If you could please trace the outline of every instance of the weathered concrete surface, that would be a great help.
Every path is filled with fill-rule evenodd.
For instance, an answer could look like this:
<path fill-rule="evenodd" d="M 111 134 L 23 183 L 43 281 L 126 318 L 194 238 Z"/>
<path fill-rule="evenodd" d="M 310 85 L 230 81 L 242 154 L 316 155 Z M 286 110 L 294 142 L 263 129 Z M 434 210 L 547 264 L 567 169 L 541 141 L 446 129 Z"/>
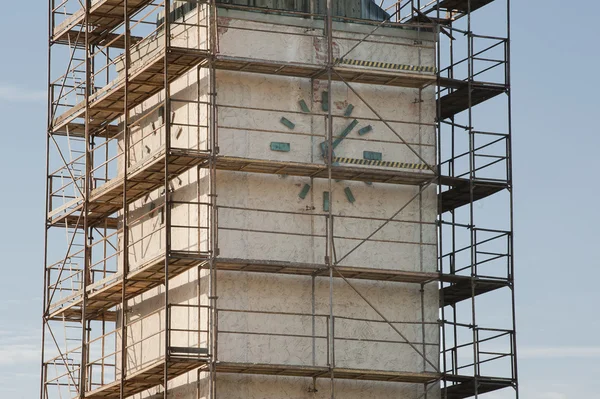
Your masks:
<path fill-rule="evenodd" d="M 219 318 L 218 355 L 219 361 L 307 366 L 327 364 L 327 329 L 330 299 L 329 278 L 317 278 L 303 277 L 221 271 L 217 274 Z M 327 180 L 288 176 L 264 175 L 222 171 L 217 173 L 218 235 L 219 255 L 224 258 L 324 263 L 326 213 L 323 209 L 323 192 L 330 190 Z M 323 164 L 319 144 L 325 139 L 326 119 L 321 100 L 327 82 L 222 71 L 217 72 L 219 155 Z M 333 182 L 331 195 L 336 255 L 341 258 L 405 205 L 405 209 L 339 264 L 344 266 L 429 272 L 436 270 L 436 187 L 430 186 L 418 197 L 418 187 L 343 181 Z M 337 278 L 333 285 L 333 314 L 335 318 L 335 367 L 417 372 L 433 370 L 414 349 L 407 345 L 347 283 Z M 321 38 L 299 35 L 302 31 L 322 35 L 318 22 L 281 16 L 277 23 L 295 22 L 302 27 L 273 25 L 271 18 L 261 14 L 227 13 L 227 26 L 220 29 L 220 52 L 229 55 L 322 64 L 325 48 Z M 354 280 L 352 284 L 380 310 L 435 365 L 438 360 L 438 294 L 435 285 L 427 285 L 422 299 L 419 285 Z M 434 91 L 353 84 L 353 86 L 428 163 L 435 164 Z M 344 83 L 333 83 L 334 133 L 338 133 L 356 117 L 358 124 L 336 150 L 337 156 L 361 158 L 364 150 L 382 152 L 384 160 L 422 163 Z M 193 71 L 172 84 L 173 106 L 172 144 L 177 147 L 204 150 L 207 145 L 207 82 L 206 73 Z M 129 351 L 128 366 L 131 372 L 155 360 L 164 351 L 162 287 L 131 300 L 130 321 L 140 320 L 129 328 L 130 342 L 136 342 Z M 224 398 L 330 398 L 328 380 L 318 381 L 317 392 L 309 392 L 312 379 L 283 377 L 218 375 L 217 394 Z M 433 66 L 434 49 L 415 46 L 416 32 L 385 28 L 354 50 L 349 58 Z M 155 211 L 131 228 L 130 262 L 133 269 L 164 250 L 164 224 L 160 190 L 132 205 L 132 216 Z M 172 228 L 173 249 L 195 252 L 207 250 L 207 208 L 201 205 L 177 204 L 172 211 L 173 224 L 184 227 Z M 152 106 L 162 99 L 160 95 L 137 108 L 136 115 L 146 115 L 132 135 L 132 163 L 141 162 L 164 146 L 164 130 L 159 110 Z M 336 398 L 415 398 L 423 391 L 422 385 L 338 380 L 335 385 Z M 173 327 L 193 330 L 173 337 L 173 346 L 206 346 L 206 316 L 206 311 L 177 309 L 172 313 Z M 172 280 L 170 298 L 175 303 L 207 305 L 208 277 L 194 269 Z M 172 182 L 174 201 L 207 201 L 208 177 L 206 171 L 193 169 Z M 196 384 L 196 371 L 168 383 L 174 398 L 206 397 L 206 375 Z M 343 54 L 372 27 L 354 24 L 337 24 L 335 51 Z M 270 142 L 290 142 L 291 152 L 271 152 Z M 297 197 L 305 183 L 312 186 L 305 200 Z M 372 132 L 359 137 L 357 129 L 372 124 Z M 296 124 L 292 130 L 279 123 L 282 116 Z M 349 186 L 357 202 L 350 203 L 343 191 Z M 312 114 L 303 113 L 297 101 L 304 99 Z M 351 117 L 342 117 L 348 104 L 355 106 Z M 259 28 L 264 31 L 255 34 L 240 28 Z M 155 388 L 139 397 L 152 396 L 160 391 Z M 259 24 L 241 19 L 263 19 Z M 440 397 L 434 390 L 428 397 Z M 340 32 L 343 27 L 355 33 Z"/>

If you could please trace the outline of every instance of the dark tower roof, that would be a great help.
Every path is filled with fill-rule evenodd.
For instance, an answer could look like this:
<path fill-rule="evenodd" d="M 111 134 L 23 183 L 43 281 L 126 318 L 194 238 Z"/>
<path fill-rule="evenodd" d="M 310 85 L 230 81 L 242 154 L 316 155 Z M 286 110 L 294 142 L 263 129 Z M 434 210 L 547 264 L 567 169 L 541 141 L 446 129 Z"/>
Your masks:
<path fill-rule="evenodd" d="M 382 21 L 389 18 L 389 14 L 380 7 L 372 0 L 333 0 L 333 6 L 332 13 L 334 17 L 341 17 Z M 326 11 L 326 0 L 216 0 L 217 3 L 238 5 L 276 10 L 302 12 L 310 13 L 311 1 L 314 1 L 316 8 L 315 13 L 324 15 Z M 176 19 L 182 16 L 196 7 L 196 3 L 179 1 L 175 1 L 171 14 L 172 18 Z M 160 25 L 163 21 L 158 21 Z"/>

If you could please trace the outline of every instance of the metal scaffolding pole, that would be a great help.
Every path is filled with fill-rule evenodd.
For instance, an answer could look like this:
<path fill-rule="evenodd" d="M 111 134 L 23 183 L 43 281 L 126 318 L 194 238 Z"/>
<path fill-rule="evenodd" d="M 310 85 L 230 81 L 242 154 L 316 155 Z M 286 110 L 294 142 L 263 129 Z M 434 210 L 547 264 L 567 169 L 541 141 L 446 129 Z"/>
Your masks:
<path fill-rule="evenodd" d="M 48 263 L 48 229 L 49 231 L 47 216 L 50 211 L 50 194 L 51 190 L 50 167 L 50 158 L 47 154 L 46 159 L 46 167 L 44 221 L 44 237 L 43 278 L 42 320 L 41 343 L 40 370 L 40 399 L 44 399 L 47 394 L 45 381 L 47 380 L 45 360 L 46 352 L 45 344 L 46 338 L 46 331 L 48 323 L 48 291 L 49 273 L 46 267 Z M 48 38 L 47 61 L 47 79 L 49 83 L 52 78 L 51 72 L 52 56 L 52 46 L 53 16 L 52 9 L 54 9 L 54 0 L 49 0 L 48 19 Z M 52 112 L 52 98 L 50 89 L 48 89 L 47 119 L 46 128 L 46 139 L 45 150 L 48 155 L 50 151 L 50 140 L 52 120 L 51 118 Z"/>
<path fill-rule="evenodd" d="M 324 31 L 326 35 L 327 45 L 327 88 L 328 92 L 327 99 L 327 135 L 326 139 L 327 143 L 327 173 L 328 195 L 327 224 L 328 223 L 326 244 L 327 248 L 325 261 L 326 265 L 329 269 L 329 344 L 328 342 L 330 377 L 330 393 L 331 399 L 335 399 L 335 334 L 334 311 L 334 283 L 333 279 L 334 271 L 334 244 L 333 239 L 334 235 L 333 204 L 334 204 L 332 170 L 333 164 L 333 117 L 332 113 L 333 103 L 332 77 L 333 67 L 333 35 L 332 0 L 327 0 L 326 5 L 326 17 Z"/>
<path fill-rule="evenodd" d="M 518 398 L 518 386 L 516 372 L 514 305 L 512 238 L 512 178 L 510 145 L 511 123 L 509 70 L 510 72 L 510 8 L 507 0 L 506 37 L 495 37 L 477 34 L 472 29 L 483 5 L 466 0 L 461 4 L 456 4 L 456 10 L 446 10 L 447 29 L 449 33 L 448 52 L 440 62 L 438 82 L 438 161 L 442 175 L 439 195 L 442 200 L 463 178 L 467 181 L 465 193 L 467 198 L 463 204 L 440 206 L 439 246 L 440 270 L 442 274 L 441 292 L 442 340 L 442 360 L 445 372 L 443 396 L 478 397 L 484 393 L 510 386 L 514 388 Z M 481 325 L 478 297 L 489 290 L 485 285 L 491 283 L 482 267 L 495 259 L 507 259 L 509 273 L 500 279 L 496 276 L 496 288 L 509 287 L 512 296 L 510 306 L 513 319 L 511 327 L 504 331 L 511 336 L 511 347 L 502 352 L 490 354 L 502 358 L 510 358 L 513 371 L 510 378 L 502 378 L 495 382 L 482 375 L 482 365 L 490 361 L 488 352 L 481 346 L 490 339 L 484 335 L 493 330 Z M 511 221 L 506 236 L 508 241 L 504 250 L 485 250 L 494 238 L 485 238 L 488 231 L 499 231 L 481 227 L 476 206 L 482 198 L 508 189 L 508 216 Z M 506 93 L 508 134 L 481 131 L 475 128 L 475 122 L 480 123 L 476 106 L 501 92 Z M 469 272 L 469 283 L 463 294 L 469 305 L 468 325 L 463 323 L 466 313 L 451 295 L 461 288 L 450 279 Z M 471 336 L 469 344 L 472 360 L 469 364 L 462 364 L 458 356 L 459 351 L 467 349 L 467 344 L 458 344 L 468 328 Z M 501 83 L 481 83 L 481 75 L 499 66 L 506 72 L 496 73 Z M 488 174 L 489 167 L 500 162 L 506 162 L 506 174 L 499 177 Z M 484 150 L 503 141 L 507 143 L 506 153 L 488 155 Z M 496 181 L 499 188 L 489 194 L 484 192 L 486 179 Z M 450 98 L 465 102 L 451 111 L 444 109 Z M 442 0 L 434 6 L 438 20 L 442 21 Z M 491 51 L 504 44 L 505 48 L 504 57 L 494 55 Z M 470 381 L 464 382 L 464 371 L 470 369 Z M 486 40 L 493 40 L 492 45 L 479 43 Z M 459 55 L 462 47 L 466 49 L 466 56 Z M 450 134 L 444 139 L 445 126 Z M 456 209 L 465 204 L 466 211 Z M 448 212 L 448 220 L 444 220 L 444 212 Z M 456 27 L 461 22 L 465 28 Z M 444 190 L 444 183 L 451 187 Z M 459 43 L 460 35 L 465 38 Z M 469 261 L 465 265 L 467 253 Z M 448 234 L 442 232 L 446 227 Z M 449 184 L 443 181 L 449 178 Z"/>
<path fill-rule="evenodd" d="M 170 0 L 164 0 L 164 50 L 165 48 L 163 81 L 164 83 L 164 97 L 163 104 L 164 110 L 165 144 L 164 173 L 164 197 L 165 231 L 164 292 L 164 332 L 165 330 L 164 345 L 163 396 L 164 399 L 168 399 L 168 388 L 170 344 L 170 314 L 171 310 L 169 300 L 169 267 L 171 252 L 171 195 L 169 167 L 169 163 L 171 151 L 171 115 L 170 84 L 168 71 L 169 65 L 169 53 L 171 41 L 171 7 Z"/>
<path fill-rule="evenodd" d="M 89 31 L 85 29 L 85 92 L 84 96 L 85 112 L 84 116 L 85 130 L 84 136 L 85 156 L 85 174 L 84 183 L 83 214 L 84 244 L 83 281 L 82 292 L 83 290 L 83 298 L 81 312 L 81 326 L 82 330 L 81 347 L 81 359 L 79 381 L 79 396 L 81 399 L 85 398 L 87 387 L 87 377 L 88 349 L 87 342 L 89 338 L 86 314 L 87 296 L 88 298 L 87 288 L 91 271 L 91 259 L 89 213 L 89 195 L 91 191 L 91 171 L 93 167 L 92 155 L 90 152 L 91 134 L 89 125 L 90 115 L 90 92 L 93 85 L 92 76 L 91 43 Z M 87 26 L 89 22 L 91 4 L 91 0 L 85 0 L 85 25 Z"/>
<path fill-rule="evenodd" d="M 208 27 L 207 31 L 209 38 L 208 43 L 210 56 L 208 62 L 209 85 L 208 86 L 209 110 L 207 114 L 209 130 L 208 135 L 208 149 L 210 154 L 209 163 L 209 186 L 208 190 L 209 202 L 209 257 L 209 293 L 208 297 L 210 326 L 209 331 L 209 352 L 210 356 L 209 375 L 209 399 L 217 399 L 217 363 L 219 359 L 218 354 L 218 315 L 217 311 L 218 297 L 218 292 L 216 263 L 219 252 L 218 237 L 219 233 L 218 229 L 217 186 L 216 160 L 219 152 L 218 139 L 218 119 L 217 86 L 215 63 L 218 50 L 218 31 L 219 25 L 218 11 L 215 0 L 208 0 Z"/>
<path fill-rule="evenodd" d="M 126 399 L 125 385 L 127 362 L 127 283 L 129 269 L 129 226 L 128 221 L 129 217 L 128 184 L 130 141 L 130 131 L 129 88 L 129 77 L 131 61 L 130 50 L 131 46 L 130 39 L 131 34 L 130 29 L 130 17 L 129 13 L 128 0 L 123 0 L 124 30 L 124 107 L 123 112 L 124 116 L 123 121 L 123 194 L 122 198 L 123 202 L 122 217 L 122 259 L 121 306 L 120 330 L 121 334 L 120 373 L 120 399 Z"/>

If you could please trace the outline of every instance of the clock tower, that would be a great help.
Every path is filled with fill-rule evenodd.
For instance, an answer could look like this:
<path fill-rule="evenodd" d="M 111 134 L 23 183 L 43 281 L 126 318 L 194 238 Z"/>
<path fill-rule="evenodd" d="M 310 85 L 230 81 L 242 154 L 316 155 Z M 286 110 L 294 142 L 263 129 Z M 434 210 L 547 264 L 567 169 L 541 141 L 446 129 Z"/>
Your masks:
<path fill-rule="evenodd" d="M 170 83 L 171 146 L 205 155 L 204 162 L 171 180 L 171 251 L 199 250 L 207 254 L 207 261 L 170 281 L 171 328 L 183 331 L 172 335 L 171 343 L 175 348 L 199 347 L 215 358 L 216 373 L 212 377 L 209 368 L 172 379 L 172 392 L 182 398 L 208 397 L 212 385 L 218 398 L 400 398 L 439 397 L 439 296 L 436 282 L 436 165 L 435 36 L 432 27 L 388 24 L 376 21 L 333 18 L 329 26 L 326 19 L 225 7 L 217 8 L 215 58 Z M 154 254 L 146 253 L 149 247 L 160 254 L 162 231 L 153 229 L 163 216 L 155 212 L 130 230 L 141 265 Z M 136 300 L 131 309 L 143 319 L 131 329 L 141 337 L 153 322 L 151 315 L 162 306 L 160 287 Z M 152 111 L 160 97 L 139 106 L 140 132 L 149 132 L 161 124 L 164 111 Z M 159 358 L 162 349 L 149 339 L 138 348 L 142 358 Z M 136 209 L 161 208 L 162 195 L 159 191 L 135 204 Z M 145 145 L 161 148 L 163 127 Z M 172 42 L 194 40 L 195 32 L 182 32 Z M 183 17 L 194 20 L 195 10 Z M 200 31 L 200 42 L 207 40 Z"/>
<path fill-rule="evenodd" d="M 52 58 L 50 70 L 65 69 L 51 86 L 49 140 L 48 182 L 47 253 L 43 350 L 51 340 L 57 350 L 43 354 L 43 398 L 318 399 L 460 399 L 516 385 L 514 319 L 511 329 L 483 328 L 475 318 L 475 297 L 505 288 L 512 294 L 512 233 L 476 225 L 474 202 L 501 192 L 510 200 L 510 135 L 473 127 L 473 106 L 509 92 L 508 86 L 486 76 L 509 52 L 507 38 L 482 50 L 468 44 L 467 62 L 455 55 L 461 41 L 494 40 L 452 26 L 471 22 L 471 13 L 492 1 L 438 0 L 423 6 L 418 1 L 322 0 L 149 1 L 145 0 L 66 0 L 52 11 L 51 47 L 70 45 L 72 59 Z M 507 362 L 511 375 L 496 378 L 487 366 Z M 448 54 L 439 46 L 443 39 L 452 43 Z M 491 62 L 494 66 L 473 67 L 475 62 Z M 501 339 L 507 350 L 496 350 Z"/>

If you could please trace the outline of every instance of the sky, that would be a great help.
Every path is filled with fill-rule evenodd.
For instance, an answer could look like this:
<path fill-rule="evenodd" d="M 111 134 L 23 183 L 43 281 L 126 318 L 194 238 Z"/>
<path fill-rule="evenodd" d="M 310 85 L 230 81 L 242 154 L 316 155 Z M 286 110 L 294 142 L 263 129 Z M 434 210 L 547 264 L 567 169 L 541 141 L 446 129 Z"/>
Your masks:
<path fill-rule="evenodd" d="M 600 129 L 593 119 L 600 110 L 600 83 L 594 73 L 600 62 L 596 27 L 600 3 L 590 0 L 577 2 L 577 8 L 559 0 L 531 0 L 526 2 L 513 2 L 512 41 L 513 126 L 517 332 L 521 397 L 528 399 L 600 399 L 600 320 L 598 306 L 600 302 L 600 264 L 596 251 L 599 239 L 600 213 L 596 210 L 600 188 L 593 176 L 600 168 Z M 0 251 L 3 261 L 0 283 L 0 398 L 27 399 L 39 396 L 40 343 L 44 228 L 45 141 L 46 107 L 47 12 L 45 2 L 38 1 L 25 8 L 20 2 L 7 2 L 3 6 L 4 19 L 0 29 L 0 46 L 3 56 L 0 65 L 0 117 L 1 123 L 0 166 L 5 175 L 0 190 L 0 207 L 4 210 L 0 232 Z M 513 397 L 498 393 L 488 397 L 499 399 Z"/>

